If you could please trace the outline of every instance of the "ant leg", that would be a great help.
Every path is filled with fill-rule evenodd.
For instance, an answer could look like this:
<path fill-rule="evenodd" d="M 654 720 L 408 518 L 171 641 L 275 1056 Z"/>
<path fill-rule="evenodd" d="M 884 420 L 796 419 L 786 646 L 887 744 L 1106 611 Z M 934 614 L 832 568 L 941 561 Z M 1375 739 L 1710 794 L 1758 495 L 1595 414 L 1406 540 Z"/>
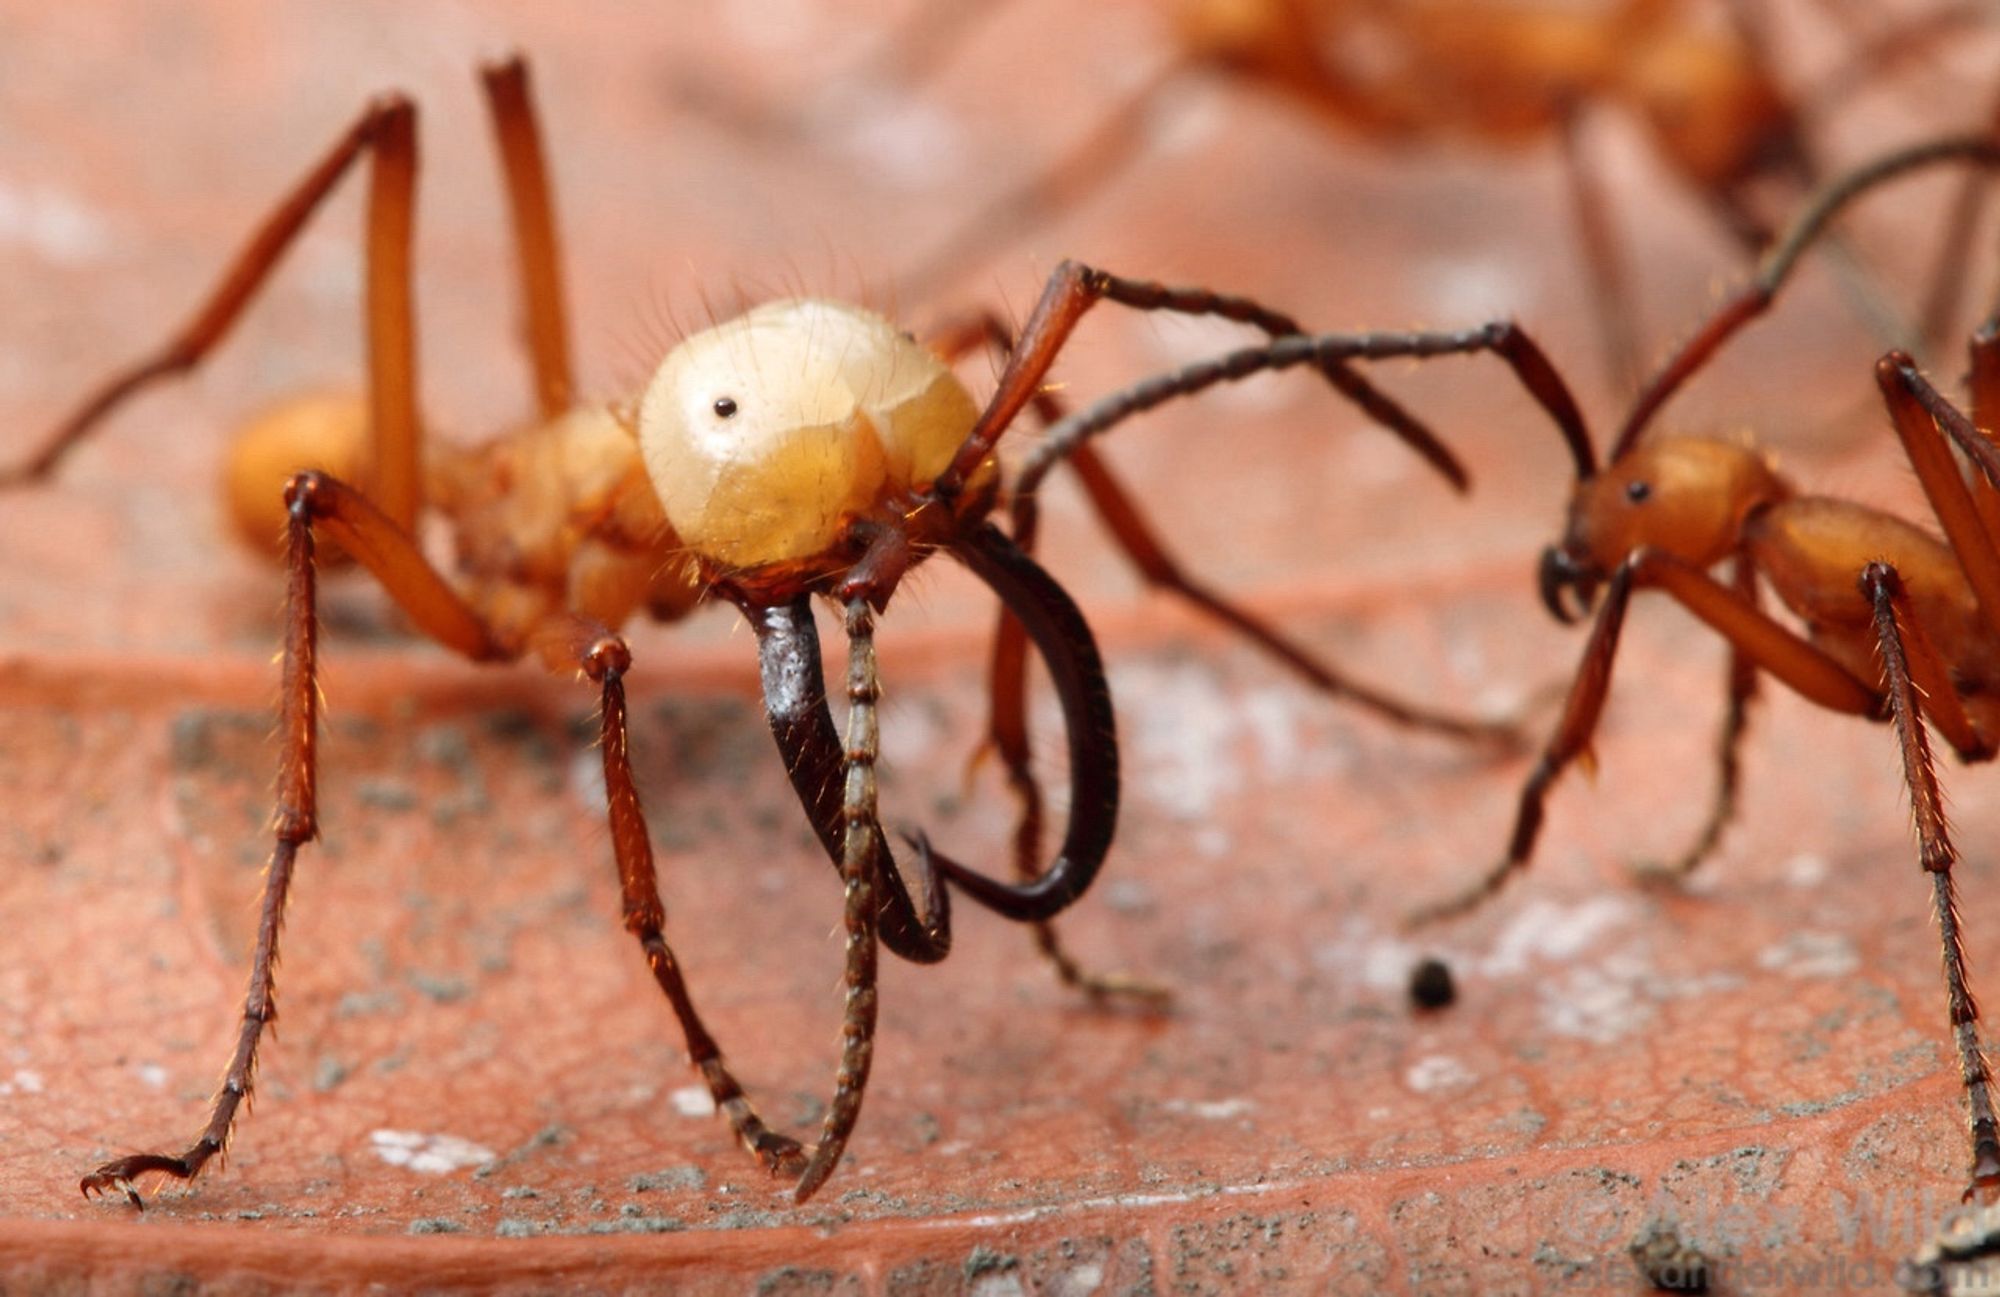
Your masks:
<path fill-rule="evenodd" d="M 121 1158 L 99 1167 L 80 1182 L 85 1196 L 120 1189 L 136 1208 L 144 1204 L 132 1181 L 153 1172 L 188 1181 L 228 1148 L 236 1115 L 251 1093 L 262 1033 L 276 1019 L 275 980 L 278 940 L 299 847 L 317 837 L 316 777 L 318 689 L 316 594 L 316 527 L 323 526 L 349 553 L 364 561 L 421 628 L 448 648 L 475 659 L 500 656 L 483 624 L 426 564 L 409 539 L 358 493 L 323 474 L 300 474 L 287 486 L 287 587 L 279 730 L 282 747 L 274 827 L 276 840 L 266 874 L 256 942 L 237 1043 L 207 1123 L 193 1144 L 179 1155 L 151 1153 Z"/>
<path fill-rule="evenodd" d="M 2000 546 L 1950 450 L 1956 443 L 1979 471 L 1983 484 L 1979 495 L 1990 496 L 2000 473 L 2000 450 L 1925 379 L 1907 354 L 1893 351 L 1877 363 L 1876 376 L 1899 437 L 1991 632 L 2000 635 Z"/>
<path fill-rule="evenodd" d="M 1555 781 L 1572 761 L 1588 752 L 1608 690 L 1617 646 L 1634 579 L 1634 566 L 1629 560 L 1614 573 L 1594 623 L 1556 731 L 1545 747 L 1522 790 L 1509 845 L 1501 861 L 1471 885 L 1445 899 L 1417 907 L 1404 916 L 1405 926 L 1415 927 L 1469 912 L 1497 892 L 1511 874 L 1528 865 L 1543 822 L 1546 798 Z"/>
<path fill-rule="evenodd" d="M 1027 632 L 1014 612 L 1003 607 L 993 643 L 988 740 L 1000 760 L 1008 786 L 1020 807 L 1012 843 L 1015 879 L 1030 885 L 1040 877 L 1043 832 L 1046 822 L 1044 798 L 1031 764 L 1026 702 Z M 1171 992 L 1158 984 L 1123 973 L 1099 973 L 1085 966 L 1069 952 L 1050 919 L 1028 921 L 1037 952 L 1052 966 L 1060 983 L 1096 1002 L 1125 1001 L 1149 1010 L 1163 1011 L 1170 1006 Z"/>
<path fill-rule="evenodd" d="M 1940 933 L 1950 1018 L 1969 1110 L 1971 1180 L 1964 1197 L 1969 1201 L 1978 1192 L 2000 1190 L 2000 1124 L 1996 1121 L 1991 1092 L 1992 1078 L 1978 1038 L 1979 1012 L 1967 980 L 1959 916 L 1951 877 L 1958 854 L 1950 839 L 1940 791 L 1924 729 L 1918 683 L 1904 652 L 1904 631 L 1915 627 L 1900 579 L 1890 565 L 1873 561 L 1863 570 L 1860 586 L 1872 604 L 1888 696 L 1920 846 L 1919 862 L 1932 878 L 1934 911 Z"/>
<path fill-rule="evenodd" d="M 856 1124 L 871 1067 L 877 1012 L 877 905 L 875 889 L 880 867 L 876 766 L 879 756 L 879 674 L 873 639 L 875 614 L 865 596 L 855 595 L 845 602 L 844 628 L 849 642 L 847 696 L 849 705 L 843 790 L 844 833 L 841 869 L 844 888 L 843 924 L 846 930 L 842 1048 L 835 1093 L 823 1122 L 820 1138 L 798 1182 L 793 1201 L 805 1203 L 833 1172 Z"/>
<path fill-rule="evenodd" d="M 1146 378 L 1058 421 L 1024 462 L 1013 486 L 1015 532 L 1033 534 L 1036 489 L 1055 463 L 1074 454 L 1078 446 L 1132 416 L 1223 383 L 1239 381 L 1252 375 L 1309 365 L 1323 371 L 1329 364 L 1357 359 L 1428 358 L 1488 351 L 1507 363 L 1530 396 L 1556 424 L 1577 462 L 1580 479 L 1595 476 L 1596 465 L 1584 419 L 1565 383 L 1532 338 L 1511 321 L 1498 321 L 1472 329 L 1444 332 L 1283 335 L 1262 346 L 1241 349 Z"/>
<path fill-rule="evenodd" d="M 1643 879 L 1670 882 L 1683 881 L 1712 854 L 1736 812 L 1740 783 L 1740 749 L 1757 683 L 1756 663 L 1732 644 L 1728 655 L 1725 714 L 1716 747 L 1717 775 L 1711 812 L 1690 846 L 1672 861 L 1641 866 L 1634 871 Z M 1740 554 L 1734 562 L 1732 587 L 1737 597 L 1753 608 L 1758 604 L 1753 566 Z"/>
<path fill-rule="evenodd" d="M 1612 444 L 1608 459 L 1614 463 L 1627 453 L 1666 401 L 1700 370 L 1724 342 L 1767 311 L 1803 253 L 1823 235 L 1831 220 L 1856 198 L 1889 181 L 1933 165 L 1954 161 L 1985 168 L 2000 167 L 2000 141 L 1988 136 L 1961 136 L 1932 141 L 1886 154 L 1831 181 L 1816 192 L 1773 247 L 1763 257 L 1751 282 L 1730 297 L 1660 368 L 1632 404 Z"/>
<path fill-rule="evenodd" d="M 287 560 L 288 576 L 279 729 L 282 743 L 273 849 L 266 873 L 251 971 L 236 1047 L 212 1105 L 209 1120 L 193 1144 L 179 1155 L 149 1153 L 121 1158 L 101 1166 L 83 1178 L 79 1186 L 85 1196 L 120 1190 L 136 1209 L 144 1206 L 134 1180 L 155 1172 L 185 1181 L 193 1180 L 208 1161 L 226 1152 L 237 1112 L 252 1092 L 259 1044 L 265 1028 L 276 1020 L 275 973 L 278 940 L 298 849 L 317 836 L 316 794 L 317 666 L 316 576 L 311 515 L 302 495 L 291 499 Z"/>
<path fill-rule="evenodd" d="M 192 319 L 160 349 L 110 376 L 21 465 L 0 470 L 0 489 L 46 478 L 74 446 L 126 399 L 158 379 L 192 370 L 223 340 L 296 237 L 364 150 L 372 159 L 366 262 L 368 348 L 374 447 L 370 489 L 388 515 L 407 530 L 414 520 L 420 487 L 413 328 L 409 268 L 416 158 L 415 107 L 403 97 L 389 94 L 372 103 L 263 222 Z"/>
<path fill-rule="evenodd" d="M 773 1173 L 798 1174 L 806 1162 L 799 1142 L 772 1130 L 757 1113 L 693 1005 L 679 962 L 664 937 L 665 909 L 660 896 L 649 834 L 629 760 L 629 736 L 623 679 L 631 664 L 630 651 L 620 638 L 586 618 L 572 615 L 555 617 L 537 629 L 533 642 L 546 661 L 571 661 L 601 688 L 600 746 L 602 751 L 610 832 L 622 890 L 624 927 L 637 938 L 655 979 L 681 1025 L 689 1058 L 745 1149 Z"/>
<path fill-rule="evenodd" d="M 518 254 L 525 330 L 533 365 L 538 407 L 544 420 L 552 420 L 571 408 L 573 385 L 566 310 L 554 209 L 527 66 L 522 56 L 516 53 L 482 65 L 480 71 L 506 177 L 510 211 Z"/>
<path fill-rule="evenodd" d="M 1995 427 L 1994 419 L 2000 419 L 2000 314 L 1995 314 L 1978 326 L 1969 343 L 1969 384 L 1974 428 L 1983 430 Z M 1976 469 L 1968 476 L 1975 502 L 1988 534 L 2000 539 L 2000 482 L 1996 482 L 1996 475 L 2000 475 L 2000 454 L 1987 454 L 1984 465 L 1970 447 L 1967 455 Z M 1991 447 L 1990 434 L 1982 433 L 1977 442 Z"/>
<path fill-rule="evenodd" d="M 1068 259 L 1055 268 L 1007 360 L 995 392 L 945 471 L 934 482 L 933 491 L 945 499 L 956 495 L 993 450 L 1000 437 L 1042 386 L 1044 378 L 1081 317 L 1099 301 L 1110 300 L 1136 310 L 1217 317 L 1256 328 L 1275 339 L 1301 334 L 1297 321 L 1248 299 L 1197 288 L 1174 288 L 1155 282 L 1126 279 Z M 1377 411 L 1353 384 L 1338 373 L 1341 362 L 1358 357 L 1331 351 L 1309 357 L 1331 382 L 1379 419 Z M 1457 483 L 1464 472 L 1434 438 L 1427 449 L 1405 424 L 1384 420 L 1392 429 L 1410 441 Z"/>
<path fill-rule="evenodd" d="M 1212 619 L 1236 631 L 1321 692 L 1346 699 L 1388 721 L 1410 729 L 1430 731 L 1456 739 L 1512 746 L 1521 742 L 1519 733 L 1511 724 L 1473 719 L 1429 709 L 1358 682 L 1316 657 L 1253 614 L 1187 577 L 1166 551 L 1133 500 L 1087 444 L 1078 444 L 1068 457 L 1098 515 L 1147 583 L 1182 598 Z"/>
<path fill-rule="evenodd" d="M 1589 637 L 1560 722 L 1523 787 L 1507 850 L 1502 859 L 1472 884 L 1455 894 L 1412 910 L 1405 918 L 1407 926 L 1420 926 L 1468 912 L 1495 894 L 1511 875 L 1527 866 L 1539 836 L 1547 797 L 1556 780 L 1571 763 L 1588 754 L 1608 691 L 1625 609 L 1634 587 L 1658 587 L 1725 637 L 1733 649 L 1805 697 L 1833 711 L 1878 715 L 1880 698 L 1827 654 L 1688 564 L 1662 551 L 1641 549 L 1614 572 Z"/>

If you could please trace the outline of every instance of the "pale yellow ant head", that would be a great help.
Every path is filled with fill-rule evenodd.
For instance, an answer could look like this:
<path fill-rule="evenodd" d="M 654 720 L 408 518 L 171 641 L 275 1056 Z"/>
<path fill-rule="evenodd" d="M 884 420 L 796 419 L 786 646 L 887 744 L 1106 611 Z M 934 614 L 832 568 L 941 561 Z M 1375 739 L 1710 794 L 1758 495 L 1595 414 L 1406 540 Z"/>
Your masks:
<path fill-rule="evenodd" d="M 977 418 L 977 406 L 954 374 L 929 351 L 881 317 L 858 308 L 815 299 L 774 301 L 683 341 L 662 363 L 643 394 L 637 422 L 642 455 L 671 527 L 696 554 L 734 572 L 811 559 L 831 550 L 849 522 L 920 490 L 945 468 Z"/>

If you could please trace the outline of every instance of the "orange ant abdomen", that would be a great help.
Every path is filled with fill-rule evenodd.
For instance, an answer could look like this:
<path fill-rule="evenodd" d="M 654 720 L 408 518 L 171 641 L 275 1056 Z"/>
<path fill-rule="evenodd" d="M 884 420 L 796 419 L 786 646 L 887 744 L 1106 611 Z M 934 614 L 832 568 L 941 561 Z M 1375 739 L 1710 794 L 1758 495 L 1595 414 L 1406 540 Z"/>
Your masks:
<path fill-rule="evenodd" d="M 1882 674 L 1873 629 L 1873 607 L 1854 577 L 1872 562 L 1887 563 L 1897 571 L 1920 625 L 1961 683 L 1997 681 L 1994 645 L 1982 622 L 1974 593 L 1949 546 L 1915 524 L 1852 501 L 1817 496 L 1800 498 L 1755 517 L 1745 532 L 1746 549 L 1778 598 L 1810 626 L 1816 642 L 1865 680 L 1876 681 Z"/>
<path fill-rule="evenodd" d="M 287 520 L 282 488 L 294 473 L 307 469 L 318 470 L 366 487 L 370 480 L 370 436 L 368 401 L 360 392 L 327 392 L 296 395 L 273 405 L 244 423 L 235 437 L 224 466 L 223 507 L 232 531 L 247 547 L 275 562 L 284 558 Z"/>

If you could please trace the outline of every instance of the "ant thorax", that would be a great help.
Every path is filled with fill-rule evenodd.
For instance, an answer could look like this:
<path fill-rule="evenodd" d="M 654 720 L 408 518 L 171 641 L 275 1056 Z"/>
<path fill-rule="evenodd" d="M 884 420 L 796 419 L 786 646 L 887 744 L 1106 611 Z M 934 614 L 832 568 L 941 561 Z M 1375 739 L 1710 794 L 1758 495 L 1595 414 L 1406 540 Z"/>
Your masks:
<path fill-rule="evenodd" d="M 581 406 L 547 423 L 532 425 L 470 449 L 433 446 L 426 467 L 426 488 L 431 501 L 451 519 L 458 568 L 502 639 L 513 643 L 536 618 L 563 608 L 582 613 L 610 626 L 621 625 L 642 606 L 665 618 L 681 615 L 694 604 L 700 589 L 683 547 L 668 528 L 643 468 L 634 434 L 619 412 L 600 406 Z"/>
<path fill-rule="evenodd" d="M 975 422 L 979 409 L 959 379 L 929 350 L 879 316 L 856 307 L 820 300 L 784 300 L 766 304 L 683 341 L 658 368 L 641 400 L 638 423 L 641 452 L 672 529 L 704 561 L 739 572 L 812 560 L 832 550 L 852 520 L 889 510 L 922 489 L 945 468 Z"/>

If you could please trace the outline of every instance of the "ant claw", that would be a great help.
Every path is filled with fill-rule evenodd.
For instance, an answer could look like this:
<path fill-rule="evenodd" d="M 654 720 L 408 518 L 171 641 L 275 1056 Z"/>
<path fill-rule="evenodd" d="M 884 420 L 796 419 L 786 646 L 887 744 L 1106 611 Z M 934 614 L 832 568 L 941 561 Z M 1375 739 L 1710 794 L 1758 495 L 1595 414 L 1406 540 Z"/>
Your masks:
<path fill-rule="evenodd" d="M 1079 974 L 1077 987 L 1095 1004 L 1105 1007 L 1115 1007 L 1146 1014 L 1168 1014 L 1173 1010 L 1174 992 L 1167 986 L 1125 973 Z"/>
<path fill-rule="evenodd" d="M 1650 859 L 1636 859 L 1628 863 L 1628 872 L 1634 882 L 1646 888 L 1664 891 L 1678 891 L 1684 888 L 1692 870 L 1684 863 Z"/>
<path fill-rule="evenodd" d="M 116 1192 L 122 1193 L 135 1210 L 143 1211 L 145 1205 L 143 1199 L 128 1177 L 122 1173 L 119 1164 L 113 1163 L 100 1168 L 81 1180 L 80 1191 L 87 1200 Z"/>
<path fill-rule="evenodd" d="M 805 1148 L 800 1142 L 787 1136 L 767 1133 L 765 1137 L 759 1140 L 754 1151 L 758 1160 L 774 1178 L 781 1176 L 795 1178 L 803 1173 L 808 1160 Z"/>

